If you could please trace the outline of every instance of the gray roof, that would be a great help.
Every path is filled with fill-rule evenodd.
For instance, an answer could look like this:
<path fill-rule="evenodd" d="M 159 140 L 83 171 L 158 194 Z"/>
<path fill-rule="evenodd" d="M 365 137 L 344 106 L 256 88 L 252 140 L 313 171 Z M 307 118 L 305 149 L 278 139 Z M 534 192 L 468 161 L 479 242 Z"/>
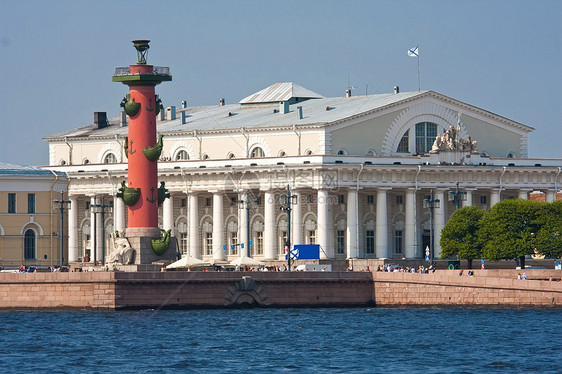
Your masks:
<path fill-rule="evenodd" d="M 48 170 L 26 165 L 19 165 L 2 162 L 0 162 L 0 175 L 25 175 L 44 176 L 46 175 L 53 176 L 52 172 Z M 54 172 L 59 176 L 64 176 L 66 173 L 58 172 Z"/>
<path fill-rule="evenodd" d="M 164 134 L 171 134 L 194 131 L 237 131 L 242 129 L 279 128 L 297 126 L 301 127 L 312 126 L 328 126 L 348 119 L 392 106 L 414 98 L 429 95 L 437 96 L 447 100 L 455 100 L 432 91 L 421 91 L 370 95 L 366 96 L 324 98 L 320 96 L 309 101 L 304 96 L 311 96 L 316 94 L 293 83 L 278 83 L 247 97 L 238 104 L 193 107 L 177 110 L 178 114 L 176 120 L 157 121 L 157 132 Z M 81 138 L 90 137 L 105 138 L 117 136 L 122 137 L 127 136 L 129 128 L 120 126 L 118 119 L 111 119 L 108 127 L 99 129 L 94 125 L 82 127 L 45 137 L 48 140 L 60 140 L 74 137 Z M 272 103 L 298 98 L 300 94 L 303 100 L 292 103 L 289 107 L 289 112 L 285 114 L 279 112 L 279 105 L 265 105 L 266 101 Z M 499 116 L 497 117 L 509 121 L 513 125 L 517 125 L 528 132 L 534 129 Z M 303 118 L 299 119 L 297 114 L 299 105 L 302 107 Z M 186 112 L 186 123 L 182 125 L 181 112 Z M 480 111 L 497 116 L 484 110 L 461 103 Z"/>
<path fill-rule="evenodd" d="M 422 92 L 411 92 L 348 97 L 323 98 L 298 102 L 289 106 L 289 112 L 285 114 L 280 113 L 277 106 L 265 105 L 247 105 L 235 104 L 194 107 L 178 110 L 178 112 L 185 111 L 187 118 L 186 124 L 181 124 L 181 112 L 176 120 L 157 121 L 157 132 L 162 133 L 175 133 L 189 131 L 212 131 L 263 128 L 299 126 L 324 125 L 340 121 L 353 116 L 390 105 L 422 94 L 427 91 Z M 99 129 L 94 125 L 82 127 L 45 137 L 48 140 L 77 137 L 101 137 L 126 136 L 129 128 L 120 126 L 117 119 L 109 120 L 110 126 Z M 303 112 L 303 118 L 299 119 L 297 113 L 297 106 L 302 106 Z"/>

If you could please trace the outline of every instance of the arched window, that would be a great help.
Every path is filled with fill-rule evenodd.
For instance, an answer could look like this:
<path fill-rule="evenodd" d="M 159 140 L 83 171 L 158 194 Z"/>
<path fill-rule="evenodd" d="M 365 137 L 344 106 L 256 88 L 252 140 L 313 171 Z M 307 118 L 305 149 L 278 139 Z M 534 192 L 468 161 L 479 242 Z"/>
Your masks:
<path fill-rule="evenodd" d="M 89 159 L 85 158 L 83 161 L 83 164 L 86 165 L 90 163 Z"/>
<path fill-rule="evenodd" d="M 209 159 L 209 156 L 207 154 L 203 154 L 201 158 L 203 159 L 201 160 L 205 160 Z"/>
<path fill-rule="evenodd" d="M 507 158 L 516 158 L 516 154 L 513 152 L 509 152 L 507 156 Z"/>
<path fill-rule="evenodd" d="M 116 163 L 118 162 L 116 157 L 113 153 L 109 153 L 105 156 L 104 161 L 105 164 Z"/>
<path fill-rule="evenodd" d="M 422 122 L 415 125 L 416 139 L 416 153 L 428 153 L 431 149 L 437 135 L 437 125 L 433 123 L 427 122 Z"/>
<path fill-rule="evenodd" d="M 265 153 L 262 148 L 258 147 L 256 147 L 251 151 L 250 158 L 261 158 L 265 157 Z"/>
<path fill-rule="evenodd" d="M 375 157 L 376 155 L 376 151 L 372 149 L 369 149 L 366 154 L 369 157 Z"/>
<path fill-rule="evenodd" d="M 227 156 L 228 159 L 234 159 L 236 157 L 234 153 L 230 152 L 229 152 Z"/>
<path fill-rule="evenodd" d="M 176 158 L 177 161 L 189 160 L 189 156 L 186 150 L 181 150 L 177 153 Z"/>
<path fill-rule="evenodd" d="M 400 142 L 397 148 L 397 152 L 402 153 L 408 153 L 409 151 L 409 128 L 404 134 L 400 141 Z"/>
<path fill-rule="evenodd" d="M 337 154 L 338 155 L 347 155 L 347 151 L 344 149 L 340 149 Z"/>
<path fill-rule="evenodd" d="M 36 234 L 34 230 L 30 229 L 29 229 L 25 231 L 24 238 L 24 259 L 28 260 L 31 259 L 36 259 Z"/>
<path fill-rule="evenodd" d="M 286 152 L 282 150 L 281 150 L 278 155 L 278 157 L 284 157 L 286 156 Z"/>

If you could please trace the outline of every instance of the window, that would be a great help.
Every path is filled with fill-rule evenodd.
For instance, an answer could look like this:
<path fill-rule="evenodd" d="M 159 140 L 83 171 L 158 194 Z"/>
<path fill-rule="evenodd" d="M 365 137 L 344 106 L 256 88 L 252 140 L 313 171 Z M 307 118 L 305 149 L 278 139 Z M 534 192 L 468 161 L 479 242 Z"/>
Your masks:
<path fill-rule="evenodd" d="M 344 149 L 340 149 L 337 154 L 338 155 L 347 155 L 347 151 Z"/>
<path fill-rule="evenodd" d="M 480 196 L 480 204 L 485 205 L 487 204 L 487 200 L 486 196 Z"/>
<path fill-rule="evenodd" d="M 316 231 L 314 230 L 310 230 L 308 233 L 308 243 L 306 244 L 316 244 Z"/>
<path fill-rule="evenodd" d="M 256 147 L 251 151 L 250 158 L 261 158 L 265 157 L 265 153 L 262 148 L 258 147 Z"/>
<path fill-rule="evenodd" d="M 367 204 L 374 204 L 374 195 L 367 195 Z"/>
<path fill-rule="evenodd" d="M 287 242 L 287 231 L 282 231 L 281 234 L 281 242 L 279 247 L 278 254 L 281 255 L 285 254 L 285 246 Z"/>
<path fill-rule="evenodd" d="M 209 232 L 205 233 L 205 254 L 208 255 L 212 255 L 213 243 L 213 241 L 212 232 Z"/>
<path fill-rule="evenodd" d="M 337 254 L 345 254 L 345 231 L 343 230 L 337 230 L 336 242 Z"/>
<path fill-rule="evenodd" d="M 416 153 L 427 153 L 431 150 L 437 135 L 437 125 L 432 123 L 425 122 L 415 124 L 416 138 Z"/>
<path fill-rule="evenodd" d="M 181 207 L 183 208 L 187 207 L 187 199 L 183 198 L 181 200 Z"/>
<path fill-rule="evenodd" d="M 209 156 L 208 155 L 204 153 L 201 157 L 202 160 L 208 160 L 209 158 Z"/>
<path fill-rule="evenodd" d="M 230 235 L 230 247 L 229 247 L 231 256 L 232 255 L 237 255 L 238 253 L 238 233 L 236 232 L 231 232 Z"/>
<path fill-rule="evenodd" d="M 89 210 L 90 208 L 91 201 L 90 203 L 90 201 L 86 201 L 85 204 L 85 210 Z"/>
<path fill-rule="evenodd" d="M 409 152 L 409 130 L 407 130 L 401 139 L 397 148 L 397 152 L 401 153 L 405 153 Z"/>
<path fill-rule="evenodd" d="M 108 153 L 105 157 L 103 162 L 106 164 L 113 163 L 117 163 L 117 159 L 115 155 L 112 153 Z"/>
<path fill-rule="evenodd" d="M 180 240 L 180 251 L 182 254 L 187 254 L 188 242 L 187 232 L 180 232 L 180 236 L 179 234 Z"/>
<path fill-rule="evenodd" d="M 231 152 L 229 152 L 227 156 L 228 159 L 234 159 L 236 157 L 235 154 L 234 154 Z"/>
<path fill-rule="evenodd" d="M 402 254 L 403 245 L 403 241 L 402 230 L 395 230 L 394 242 L 395 246 L 395 253 L 398 254 Z"/>
<path fill-rule="evenodd" d="M 28 193 L 28 212 L 29 214 L 36 213 L 36 201 L 35 197 L 36 197 L 34 193 L 30 193 L 29 195 Z"/>
<path fill-rule="evenodd" d="M 207 207 L 211 207 L 212 203 L 212 199 L 210 198 L 206 198 L 205 201 L 205 206 Z"/>
<path fill-rule="evenodd" d="M 396 195 L 396 204 L 400 205 L 403 204 L 403 196 L 401 195 Z"/>
<path fill-rule="evenodd" d="M 366 253 L 369 254 L 374 254 L 375 252 L 375 243 L 374 230 L 366 230 Z"/>
<path fill-rule="evenodd" d="M 258 255 L 262 255 L 263 253 L 263 233 L 262 231 L 258 231 L 257 233 L 256 231 L 256 247 L 255 245 L 256 252 L 254 252 Z"/>
<path fill-rule="evenodd" d="M 27 260 L 35 259 L 36 257 L 36 234 L 34 230 L 30 229 L 29 229 L 25 231 L 24 238 L 24 258 Z"/>
<path fill-rule="evenodd" d="M 338 204 L 345 204 L 345 196 L 343 195 L 338 195 Z"/>
<path fill-rule="evenodd" d="M 9 193 L 8 196 L 8 213 L 16 213 L 16 194 L 14 193 Z"/>
<path fill-rule="evenodd" d="M 179 161 L 189 160 L 189 156 L 186 150 L 181 150 L 177 153 L 176 158 L 176 160 Z"/>

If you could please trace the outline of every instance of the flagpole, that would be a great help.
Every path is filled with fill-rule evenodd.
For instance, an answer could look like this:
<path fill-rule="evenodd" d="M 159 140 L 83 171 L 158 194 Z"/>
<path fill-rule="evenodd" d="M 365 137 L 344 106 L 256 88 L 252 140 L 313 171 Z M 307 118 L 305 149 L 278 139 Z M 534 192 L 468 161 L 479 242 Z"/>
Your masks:
<path fill-rule="evenodd" d="M 420 69 L 420 59 L 419 48 L 419 44 L 418 46 L 418 52 L 417 56 L 418 68 L 418 86 L 420 93 L 421 91 L 421 86 Z"/>

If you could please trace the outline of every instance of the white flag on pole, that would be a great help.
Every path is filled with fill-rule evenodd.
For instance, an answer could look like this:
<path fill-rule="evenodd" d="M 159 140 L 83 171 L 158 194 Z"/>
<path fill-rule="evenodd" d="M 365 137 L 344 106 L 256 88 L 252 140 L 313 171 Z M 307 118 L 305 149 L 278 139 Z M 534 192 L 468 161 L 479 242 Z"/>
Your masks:
<path fill-rule="evenodd" d="M 415 47 L 408 50 L 408 56 L 413 57 L 419 57 L 419 55 L 418 46 Z"/>

